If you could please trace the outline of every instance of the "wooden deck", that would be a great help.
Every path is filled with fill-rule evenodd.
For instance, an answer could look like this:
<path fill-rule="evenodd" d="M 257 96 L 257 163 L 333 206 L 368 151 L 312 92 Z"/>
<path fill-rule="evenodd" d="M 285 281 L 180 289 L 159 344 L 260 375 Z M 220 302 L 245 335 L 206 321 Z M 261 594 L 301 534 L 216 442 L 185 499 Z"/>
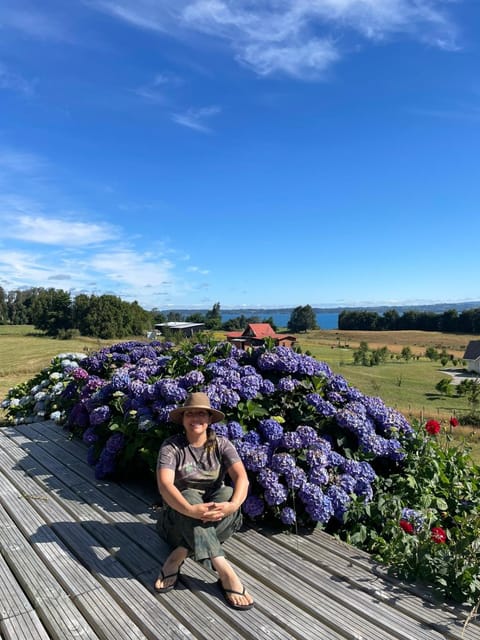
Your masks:
<path fill-rule="evenodd" d="M 0 429 L 0 637 L 6 640 L 81 639 L 164 639 L 235 640 L 239 639 L 304 640 L 479 640 L 480 624 L 478 618 L 465 625 L 469 610 L 437 605 L 414 590 L 388 579 L 384 570 L 364 554 L 319 531 L 302 537 L 245 528 L 226 544 L 227 553 L 256 600 L 256 608 L 241 613 L 226 607 L 217 588 L 215 575 L 189 559 L 185 564 L 178 589 L 159 596 L 151 589 L 166 551 L 155 532 L 153 503 L 157 498 L 154 487 L 139 487 L 96 481 L 86 460 L 84 443 L 68 439 L 68 433 L 49 422 Z"/>

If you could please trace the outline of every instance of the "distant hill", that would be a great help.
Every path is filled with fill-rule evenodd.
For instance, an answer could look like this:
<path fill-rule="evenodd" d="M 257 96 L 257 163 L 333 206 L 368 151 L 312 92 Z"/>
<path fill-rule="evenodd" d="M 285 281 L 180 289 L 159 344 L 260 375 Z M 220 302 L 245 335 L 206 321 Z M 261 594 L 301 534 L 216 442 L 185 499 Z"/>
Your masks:
<path fill-rule="evenodd" d="M 382 314 L 388 310 L 396 309 L 401 314 L 407 311 L 429 311 L 435 313 L 442 313 L 448 310 L 455 309 L 459 312 L 469 309 L 480 308 L 480 301 L 471 301 L 467 302 L 448 302 L 432 304 L 416 305 L 395 305 L 373 306 L 354 306 L 332 307 L 312 307 L 315 313 L 340 313 L 343 311 L 358 311 L 365 310 Z M 227 314 L 242 315 L 248 317 L 257 316 L 262 318 L 270 316 L 277 313 L 291 313 L 294 307 L 277 307 L 273 308 L 221 308 L 221 313 Z M 163 313 L 176 312 L 186 316 L 196 313 L 206 313 L 209 309 L 172 309 L 168 310 L 164 310 Z"/>

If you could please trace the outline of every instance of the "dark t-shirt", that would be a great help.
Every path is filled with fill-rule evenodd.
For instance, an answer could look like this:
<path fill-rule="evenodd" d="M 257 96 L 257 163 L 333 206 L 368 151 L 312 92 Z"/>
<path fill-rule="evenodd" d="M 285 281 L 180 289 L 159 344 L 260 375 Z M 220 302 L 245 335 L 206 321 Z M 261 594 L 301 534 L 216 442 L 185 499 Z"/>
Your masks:
<path fill-rule="evenodd" d="M 157 461 L 157 469 L 166 468 L 175 470 L 174 484 L 181 491 L 190 488 L 204 490 L 220 487 L 223 483 L 226 472 L 231 465 L 241 459 L 233 444 L 226 437 L 216 435 L 217 446 L 208 454 L 203 446 L 198 448 L 189 444 L 184 434 L 177 434 L 166 439 L 160 449 Z"/>

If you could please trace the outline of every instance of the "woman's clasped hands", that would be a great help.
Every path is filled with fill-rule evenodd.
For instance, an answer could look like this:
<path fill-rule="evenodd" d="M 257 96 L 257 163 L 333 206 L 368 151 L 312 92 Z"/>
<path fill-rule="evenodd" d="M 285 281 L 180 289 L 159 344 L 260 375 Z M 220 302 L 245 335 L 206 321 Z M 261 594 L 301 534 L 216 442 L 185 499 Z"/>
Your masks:
<path fill-rule="evenodd" d="M 207 503 L 194 504 L 190 506 L 189 513 L 190 517 L 201 520 L 203 522 L 217 522 L 230 515 L 237 509 L 231 502 L 222 502 L 218 503 L 214 502 L 209 502 Z"/>

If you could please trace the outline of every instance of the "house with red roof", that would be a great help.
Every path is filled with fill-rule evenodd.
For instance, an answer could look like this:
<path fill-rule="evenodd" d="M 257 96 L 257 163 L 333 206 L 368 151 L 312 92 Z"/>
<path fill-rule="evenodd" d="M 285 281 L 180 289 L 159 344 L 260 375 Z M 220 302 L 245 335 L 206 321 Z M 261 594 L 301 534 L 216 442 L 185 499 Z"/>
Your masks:
<path fill-rule="evenodd" d="M 245 349 L 251 347 L 262 345 L 267 338 L 273 339 L 276 346 L 283 346 L 292 347 L 296 341 L 296 337 L 291 335 L 283 334 L 277 334 L 273 329 L 269 323 L 253 323 L 247 325 L 247 327 L 243 332 L 237 331 L 228 332 L 226 335 L 227 340 L 239 348 Z"/>

